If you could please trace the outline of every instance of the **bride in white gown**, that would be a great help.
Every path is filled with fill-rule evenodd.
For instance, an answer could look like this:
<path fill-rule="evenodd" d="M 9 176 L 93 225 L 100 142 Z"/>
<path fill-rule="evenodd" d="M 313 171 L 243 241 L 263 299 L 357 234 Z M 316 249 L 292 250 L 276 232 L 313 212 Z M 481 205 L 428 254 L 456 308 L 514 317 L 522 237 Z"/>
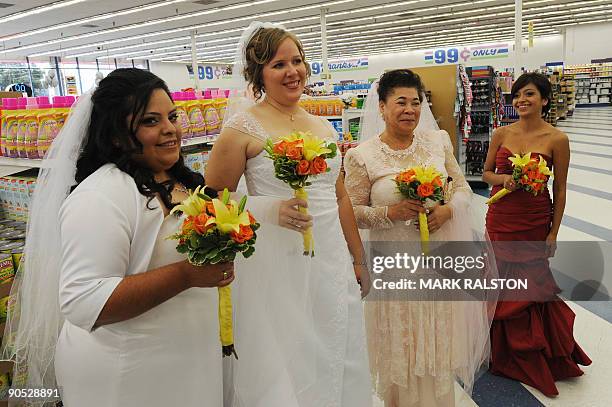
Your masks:
<path fill-rule="evenodd" d="M 213 149 L 206 171 L 208 185 L 217 190 L 227 187 L 235 191 L 240 178 L 244 173 L 249 195 L 248 206 L 262 223 L 254 256 L 236 262 L 236 280 L 233 286 L 235 309 L 235 344 L 239 359 L 233 361 L 232 396 L 225 404 L 235 407 L 319 407 L 327 406 L 366 407 L 372 403 L 359 279 L 366 274 L 362 247 L 350 202 L 343 185 L 338 179 L 341 163 L 340 156 L 327 161 L 331 171 L 316 177 L 307 189 L 309 196 L 308 208 L 312 218 L 301 216 L 295 206 L 304 203 L 291 198 L 294 192 L 286 184 L 275 178 L 273 164 L 265 155 L 263 149 L 266 138 L 277 139 L 294 131 L 311 131 L 318 136 L 334 142 L 338 136 L 326 120 L 312 116 L 297 105 L 309 72 L 301 45 L 292 34 L 279 27 L 257 23 L 244 33 L 234 74 L 244 74 L 259 102 L 237 113 L 230 106 L 223 130 Z M 312 224 L 316 256 L 303 256 L 301 230 Z"/>

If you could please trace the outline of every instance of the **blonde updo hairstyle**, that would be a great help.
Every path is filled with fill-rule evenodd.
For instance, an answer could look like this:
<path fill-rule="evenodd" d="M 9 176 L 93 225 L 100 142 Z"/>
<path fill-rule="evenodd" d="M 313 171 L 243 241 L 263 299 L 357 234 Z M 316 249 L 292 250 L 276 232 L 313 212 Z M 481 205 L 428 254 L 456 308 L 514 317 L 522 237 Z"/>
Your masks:
<path fill-rule="evenodd" d="M 272 60 L 281 44 L 285 39 L 290 38 L 296 45 L 307 71 L 307 79 L 311 74 L 311 70 L 310 66 L 306 61 L 303 47 L 299 39 L 293 34 L 283 29 L 274 27 L 276 28 L 261 28 L 255 32 L 249 41 L 245 49 L 245 66 L 243 72 L 244 78 L 252 87 L 255 98 L 258 101 L 262 96 L 264 91 L 263 74 L 263 67 Z"/>

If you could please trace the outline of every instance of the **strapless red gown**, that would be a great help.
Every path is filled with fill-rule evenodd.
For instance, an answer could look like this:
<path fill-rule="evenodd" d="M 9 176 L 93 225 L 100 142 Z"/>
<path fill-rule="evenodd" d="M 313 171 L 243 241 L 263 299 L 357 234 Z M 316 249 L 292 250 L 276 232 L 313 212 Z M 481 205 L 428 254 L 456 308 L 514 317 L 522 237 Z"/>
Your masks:
<path fill-rule="evenodd" d="M 526 260 L 524 254 L 509 256 L 507 250 L 499 256 L 496 248 L 497 263 L 500 275 L 510 275 L 514 278 L 528 278 L 530 287 L 537 291 L 535 298 L 548 298 L 546 302 L 524 301 L 499 301 L 491 328 L 491 339 L 492 353 L 490 370 L 494 374 L 515 379 L 538 389 L 548 397 L 559 394 L 554 381 L 584 374 L 577 364 L 587 366 L 592 362 L 574 340 L 573 333 L 574 313 L 557 295 L 560 291 L 554 280 L 546 256 L 536 256 Z M 546 189 L 536 197 L 524 191 L 514 191 L 489 207 L 486 217 L 486 226 L 489 237 L 492 241 L 545 241 L 551 227 L 553 210 L 550 195 Z M 514 154 L 502 146 L 496 154 L 497 173 L 512 174 L 512 166 L 508 158 Z M 491 192 L 491 196 L 499 191 L 503 186 L 494 186 Z M 548 163 L 552 163 L 551 157 L 541 154 Z"/>

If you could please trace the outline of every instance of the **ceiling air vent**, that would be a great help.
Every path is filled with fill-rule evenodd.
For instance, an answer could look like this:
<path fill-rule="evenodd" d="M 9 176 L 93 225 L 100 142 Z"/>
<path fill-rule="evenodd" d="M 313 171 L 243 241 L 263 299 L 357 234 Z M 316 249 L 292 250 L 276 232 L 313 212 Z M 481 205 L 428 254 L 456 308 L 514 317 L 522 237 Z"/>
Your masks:
<path fill-rule="evenodd" d="M 6 8 L 14 6 L 14 4 L 6 3 L 1 3 L 0 1 L 0 9 L 2 8 Z"/>
<path fill-rule="evenodd" d="M 209 5 L 214 4 L 220 2 L 217 0 L 195 0 L 197 1 L 193 1 L 193 3 L 206 6 Z"/>

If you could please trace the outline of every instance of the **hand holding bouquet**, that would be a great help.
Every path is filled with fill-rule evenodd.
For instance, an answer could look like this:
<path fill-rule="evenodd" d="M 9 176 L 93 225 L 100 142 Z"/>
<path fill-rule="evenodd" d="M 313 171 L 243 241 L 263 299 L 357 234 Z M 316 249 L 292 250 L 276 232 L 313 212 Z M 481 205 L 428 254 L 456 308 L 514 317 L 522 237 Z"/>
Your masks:
<path fill-rule="evenodd" d="M 549 177 L 552 173 L 548 167 L 545 159 L 539 154 L 539 160 L 531 157 L 532 153 L 527 153 L 523 155 L 516 154 L 508 159 L 512 162 L 513 170 L 512 177 L 514 182 L 518 188 L 531 193 L 536 197 L 545 188 Z M 499 191 L 486 202 L 489 205 L 493 204 L 508 194 L 512 192 L 511 190 L 504 188 Z"/>
<path fill-rule="evenodd" d="M 407 199 L 419 200 L 424 203 L 428 200 L 435 202 L 443 200 L 444 193 L 442 180 L 441 179 L 442 175 L 433 167 L 425 167 L 419 166 L 402 171 L 394 178 L 399 192 Z M 429 234 L 427 216 L 425 213 L 420 212 L 418 216 L 422 250 L 424 254 L 428 253 Z"/>
<path fill-rule="evenodd" d="M 177 251 L 181 253 L 187 253 L 188 260 L 191 264 L 199 266 L 233 261 L 239 252 L 247 259 L 255 252 L 256 231 L 260 226 L 245 207 L 247 199 L 245 195 L 239 203 L 230 199 L 230 193 L 226 188 L 223 192 L 222 199 L 213 199 L 202 193 L 199 186 L 190 196 L 179 205 L 172 209 L 171 213 L 182 211 L 186 217 L 179 231 L 169 238 L 178 240 Z M 236 355 L 233 338 L 231 290 L 230 286 L 218 287 L 219 295 L 219 309 L 220 337 L 224 356 Z"/>
<path fill-rule="evenodd" d="M 265 148 L 268 158 L 272 159 L 275 171 L 275 176 L 280 180 L 288 184 L 294 191 L 294 197 L 308 201 L 308 194 L 304 187 L 311 185 L 309 177 L 330 171 L 327 165 L 326 159 L 336 157 L 337 147 L 333 142 L 328 143 L 324 140 L 314 136 L 309 132 L 295 132 L 290 135 L 282 138 L 276 142 L 268 139 Z M 303 232 L 304 248 L 304 255 L 314 255 L 312 232 L 310 227 Z M 300 208 L 300 212 L 307 214 L 307 208 Z"/>

